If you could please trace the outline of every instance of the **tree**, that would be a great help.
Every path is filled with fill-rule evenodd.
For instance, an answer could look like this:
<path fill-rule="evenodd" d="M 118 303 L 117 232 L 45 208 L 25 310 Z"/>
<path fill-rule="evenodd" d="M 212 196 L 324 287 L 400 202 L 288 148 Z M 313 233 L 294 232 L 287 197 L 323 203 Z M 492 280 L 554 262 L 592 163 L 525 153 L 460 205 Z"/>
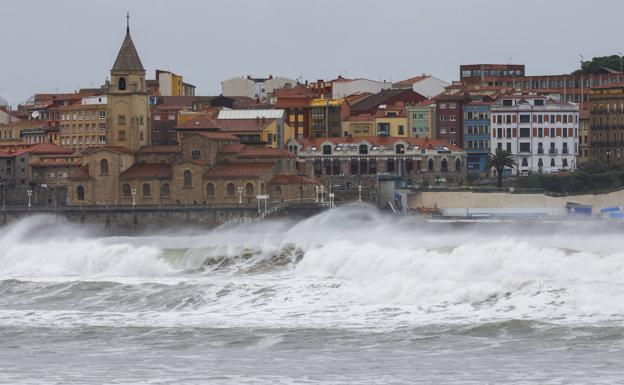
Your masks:
<path fill-rule="evenodd" d="M 513 167 L 516 163 L 511 154 L 511 153 L 507 151 L 500 148 L 497 148 L 494 154 L 489 154 L 488 159 L 488 168 L 494 168 L 497 172 L 498 184 L 498 188 L 502 188 L 503 170 L 506 167 Z"/>
<path fill-rule="evenodd" d="M 603 67 L 616 71 L 620 71 L 623 63 L 621 56 L 617 55 L 613 55 L 609 56 L 595 57 L 591 60 L 582 62 L 581 69 L 574 71 L 573 74 L 591 74 Z"/>

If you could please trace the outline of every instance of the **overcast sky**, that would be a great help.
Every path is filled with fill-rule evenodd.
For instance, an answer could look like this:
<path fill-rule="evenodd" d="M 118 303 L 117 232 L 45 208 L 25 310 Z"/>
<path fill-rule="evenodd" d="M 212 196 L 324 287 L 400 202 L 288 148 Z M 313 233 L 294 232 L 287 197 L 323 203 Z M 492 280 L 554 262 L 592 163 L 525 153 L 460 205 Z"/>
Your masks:
<path fill-rule="evenodd" d="M 125 33 L 125 13 L 129 10 L 132 36 L 150 79 L 156 68 L 167 69 L 184 76 L 185 81 L 197 86 L 197 95 L 219 94 L 221 80 L 242 75 L 265 76 L 269 74 L 313 80 L 344 75 L 396 81 L 425 72 L 448 81 L 459 79 L 459 64 L 480 63 L 526 63 L 527 75 L 568 73 L 578 67 L 581 54 L 588 58 L 624 51 L 621 29 L 624 0 L 523 0 L 230 0 L 213 1 L 187 0 L 2 0 L 0 5 L 0 95 L 13 104 L 21 103 L 34 93 L 70 92 L 77 89 L 101 85 L 107 78 Z"/>

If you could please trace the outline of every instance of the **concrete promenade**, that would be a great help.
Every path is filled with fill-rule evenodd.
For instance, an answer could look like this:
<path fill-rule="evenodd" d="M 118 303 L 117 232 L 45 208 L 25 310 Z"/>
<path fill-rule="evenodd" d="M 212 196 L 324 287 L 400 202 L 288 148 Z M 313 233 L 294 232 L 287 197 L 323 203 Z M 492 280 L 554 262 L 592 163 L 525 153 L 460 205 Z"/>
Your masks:
<path fill-rule="evenodd" d="M 545 195 L 544 193 L 525 193 L 491 192 L 451 191 L 431 191 L 411 192 L 407 194 L 407 202 L 410 209 L 435 207 L 440 209 L 453 208 L 540 208 L 565 210 L 567 202 L 591 205 L 594 215 L 602 208 L 613 206 L 624 206 L 624 189 L 609 193 L 599 194 L 571 195 L 558 197 Z"/>

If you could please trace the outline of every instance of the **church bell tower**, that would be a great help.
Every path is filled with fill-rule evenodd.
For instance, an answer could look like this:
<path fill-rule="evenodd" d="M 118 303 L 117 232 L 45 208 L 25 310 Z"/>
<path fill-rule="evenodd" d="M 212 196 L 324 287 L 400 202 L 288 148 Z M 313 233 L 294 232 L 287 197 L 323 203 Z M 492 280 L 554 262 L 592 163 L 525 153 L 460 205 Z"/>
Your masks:
<path fill-rule="evenodd" d="M 107 100 L 107 145 L 125 147 L 132 151 L 138 151 L 140 147 L 150 144 L 150 121 L 149 98 L 146 86 L 145 71 L 130 34 L 129 21 L 129 15 L 127 15 L 127 25 L 125 37 L 111 71 L 111 82 L 109 88 Z"/>

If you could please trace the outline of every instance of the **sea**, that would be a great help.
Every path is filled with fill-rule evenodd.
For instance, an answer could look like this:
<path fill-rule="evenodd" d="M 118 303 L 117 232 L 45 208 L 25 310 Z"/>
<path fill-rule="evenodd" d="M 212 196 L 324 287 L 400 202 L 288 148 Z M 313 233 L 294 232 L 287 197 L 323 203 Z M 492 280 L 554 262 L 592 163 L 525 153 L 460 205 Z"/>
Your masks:
<path fill-rule="evenodd" d="M 402 218 L 379 212 L 370 205 L 343 206 L 302 220 L 279 219 L 214 228 L 168 228 L 129 234 L 107 232 L 102 227 L 72 224 L 56 216 L 31 216 L 0 228 L 0 384 L 624 384 L 624 231 L 617 225 L 595 221 L 496 223 L 471 224 L 433 223 L 417 218 Z"/>

